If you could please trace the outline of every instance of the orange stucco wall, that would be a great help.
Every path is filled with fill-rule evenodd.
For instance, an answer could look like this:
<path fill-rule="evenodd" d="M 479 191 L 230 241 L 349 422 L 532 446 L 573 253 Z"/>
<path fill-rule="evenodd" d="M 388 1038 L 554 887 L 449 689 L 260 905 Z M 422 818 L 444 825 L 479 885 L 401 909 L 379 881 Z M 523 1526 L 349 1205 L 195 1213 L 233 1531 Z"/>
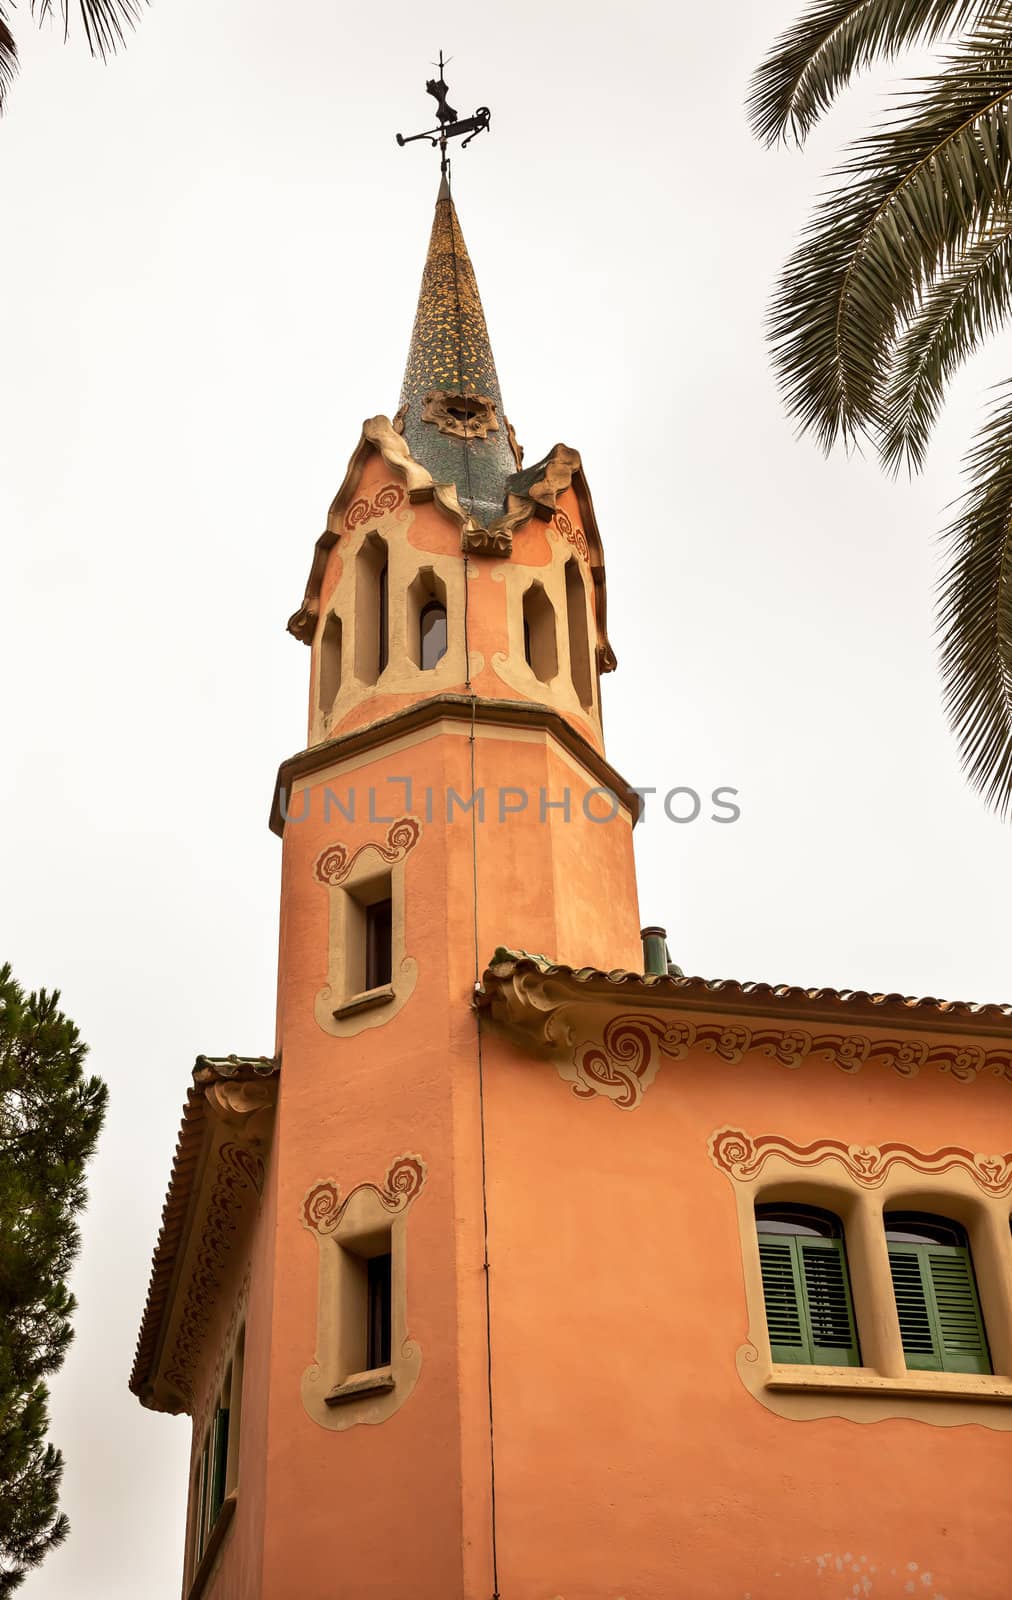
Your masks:
<path fill-rule="evenodd" d="M 445 791 L 472 792 L 469 738 L 436 728 L 406 752 L 369 759 L 314 783 L 305 806 L 294 797 L 284 843 L 279 1040 L 282 1076 L 271 1169 L 277 1213 L 265 1209 L 261 1227 L 276 1227 L 269 1350 L 263 1595 L 455 1594 L 480 1591 L 488 1570 L 487 1415 L 476 1024 L 470 1005 L 475 966 L 472 831 L 468 814 L 445 822 Z M 500 784 L 529 789 L 534 798 L 527 813 L 499 824 L 494 799 L 474 831 L 478 860 L 479 952 L 519 939 L 568 960 L 636 962 L 638 932 L 629 820 L 590 823 L 580 807 L 582 792 L 596 783 L 556 748 L 496 731 L 475 744 L 475 780 L 492 795 Z M 418 1151 L 428 1166 L 427 1186 L 411 1212 L 408 1237 L 408 1323 L 424 1363 L 417 1388 L 403 1408 L 383 1424 L 329 1433 L 303 1411 L 298 1385 L 314 1354 L 318 1269 L 316 1246 L 300 1222 L 300 1202 L 315 1180 L 333 1176 L 345 1192 L 361 1181 L 379 1182 L 394 1156 Z M 331 1038 L 314 1019 L 315 998 L 328 977 L 328 890 L 313 878 L 313 863 L 325 845 L 382 841 L 387 827 L 368 821 L 368 790 L 375 788 L 377 816 L 396 815 L 398 790 L 384 788 L 389 773 L 411 773 L 423 832 L 405 864 L 405 951 L 418 965 L 417 986 L 402 1012 L 353 1038 Z M 357 822 L 322 815 L 324 787 L 344 799 L 355 789 Z M 557 799 L 570 789 L 570 813 L 540 810 L 540 789 Z M 612 907 L 606 924 L 593 911 L 604 892 Z M 433 790 L 433 821 L 425 821 L 425 790 Z"/>
<path fill-rule="evenodd" d="M 733 1066 L 700 1051 L 663 1067 L 636 1111 L 623 1114 L 603 1100 L 581 1103 L 548 1065 L 533 1073 L 510 1045 L 491 1035 L 485 1047 L 493 1357 L 500 1588 L 507 1600 L 650 1600 L 683 1595 L 698 1600 L 789 1600 L 942 1596 L 947 1600 L 1000 1600 L 1010 1589 L 1005 1507 L 1012 1436 L 977 1426 L 937 1427 L 909 1419 L 864 1424 L 839 1418 L 799 1422 L 774 1415 L 748 1393 L 736 1374 L 735 1355 L 747 1332 L 741 1251 L 732 1185 L 707 1157 L 707 1137 L 726 1124 L 806 1143 L 825 1136 L 863 1145 L 900 1138 L 929 1151 L 948 1141 L 988 1150 L 1009 1118 L 1008 1083 L 902 1080 L 881 1065 L 850 1078 L 829 1064 L 811 1062 L 795 1073 L 755 1055 Z"/>
<path fill-rule="evenodd" d="M 1004 1527 L 1010 1435 L 978 1426 L 936 1427 L 924 1420 L 789 1420 L 768 1410 L 743 1387 L 734 1362 L 747 1330 L 742 1254 L 733 1185 L 710 1161 L 707 1139 L 721 1126 L 860 1145 L 902 1138 L 928 1151 L 951 1139 L 973 1151 L 995 1148 L 1008 1118 L 1008 1083 L 961 1084 L 942 1074 L 906 1080 L 881 1064 L 852 1075 L 814 1059 L 794 1073 L 756 1053 L 733 1066 L 700 1049 L 662 1067 L 635 1111 L 575 1096 L 552 1062 L 513 1042 L 472 1010 L 474 979 L 497 945 L 517 946 L 574 966 L 638 968 L 640 955 L 630 819 L 590 822 L 581 799 L 598 781 L 548 735 L 525 729 L 433 725 L 398 745 L 349 758 L 290 799 L 284 840 L 278 1018 L 281 1072 L 273 1147 L 253 1246 L 239 1506 L 207 1593 L 217 1600 L 487 1599 L 493 1594 L 491 1448 L 494 1443 L 496 1552 L 501 1600 L 847 1600 L 851 1599 L 1003 1600 L 1010 1588 Z M 302 1200 L 318 1180 L 379 1184 L 393 1159 L 408 1152 L 423 1157 L 428 1176 L 407 1217 L 407 1328 L 423 1359 L 415 1390 L 387 1420 L 334 1431 L 304 1409 L 299 1386 L 317 1345 L 318 1245 L 302 1222 Z M 313 874 L 323 849 L 384 844 L 388 822 L 409 810 L 422 827 L 403 863 L 405 956 L 418 970 L 410 997 L 355 1032 L 335 1033 L 320 999 L 332 963 L 330 889 Z M 503 644 L 503 586 L 480 560 L 470 593 L 472 645 L 487 664 Z M 473 782 L 487 792 L 485 821 L 445 811 L 447 790 L 468 797 Z M 429 506 L 409 536 L 445 553 L 446 527 Z M 496 795 L 504 787 L 528 792 L 528 808 L 500 823 Z M 377 694 L 353 712 L 358 725 L 397 709 Z M 536 565 L 546 535 L 533 525 L 516 547 Z M 324 810 L 327 787 L 346 803 L 356 793 L 354 821 Z M 541 811 L 541 791 L 557 802 L 570 790 L 569 810 Z M 388 779 L 411 776 L 412 803 Z M 503 699 L 500 679 L 474 688 Z M 384 480 L 368 467 L 363 492 Z M 490 1317 L 486 1318 L 485 1213 Z"/>

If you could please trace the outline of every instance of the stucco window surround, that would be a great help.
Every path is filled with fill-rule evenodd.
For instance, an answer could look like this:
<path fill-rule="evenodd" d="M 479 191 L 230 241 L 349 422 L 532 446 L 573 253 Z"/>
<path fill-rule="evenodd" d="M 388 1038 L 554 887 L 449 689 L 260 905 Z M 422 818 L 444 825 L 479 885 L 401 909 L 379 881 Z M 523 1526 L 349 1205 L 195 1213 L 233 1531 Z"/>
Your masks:
<path fill-rule="evenodd" d="M 315 880 L 328 892 L 328 981 L 315 998 L 315 1018 L 320 1027 L 337 1037 L 347 1037 L 389 1021 L 402 1008 L 414 990 L 418 972 L 417 961 L 407 953 L 405 928 L 406 860 L 422 833 L 418 819 L 406 815 L 392 823 L 383 838 L 364 842 L 353 850 L 341 842 L 326 847 L 317 858 L 313 869 Z M 390 900 L 390 979 L 374 988 L 366 988 L 369 909 L 386 900 Z"/>
<path fill-rule="evenodd" d="M 749 1338 L 737 1351 L 737 1371 L 748 1391 L 771 1411 L 800 1420 L 839 1415 L 862 1423 L 903 1416 L 939 1425 L 977 1424 L 1012 1431 L 1012 1239 L 1009 1228 L 1009 1196 L 1012 1191 L 1012 1166 L 1004 1160 L 950 1147 L 940 1152 L 919 1152 L 906 1145 L 860 1146 L 829 1140 L 801 1146 L 773 1134 L 751 1138 L 737 1129 L 720 1129 L 710 1137 L 711 1160 L 731 1180 L 735 1195 L 743 1268 Z M 863 1365 L 834 1367 L 774 1363 L 770 1351 L 754 1207 L 775 1203 L 815 1205 L 835 1214 L 843 1225 L 854 1312 Z M 959 1222 L 967 1233 L 994 1374 L 914 1370 L 908 1368 L 901 1337 L 883 1218 L 885 1211 L 925 1211 Z"/>
<path fill-rule="evenodd" d="M 400 488 L 388 484 L 367 504 L 365 519 L 347 519 L 332 558 L 339 571 L 316 626 L 313 642 L 316 691 L 311 712 L 310 743 L 321 743 L 363 700 L 378 693 L 398 695 L 454 689 L 468 678 L 463 626 L 465 583 L 464 565 L 459 556 L 419 549 L 409 538 L 416 514 Z M 433 667 L 423 671 L 419 657 L 418 625 L 420 610 L 426 599 L 438 599 L 447 608 L 447 651 Z M 381 573 L 385 571 L 385 664 L 381 666 Z M 475 677 L 485 664 L 481 655 L 472 651 L 471 674 Z"/>
<path fill-rule="evenodd" d="M 408 1220 L 411 1206 L 424 1186 L 427 1168 L 419 1155 L 398 1156 L 379 1185 L 363 1182 L 343 1198 L 335 1179 L 320 1180 L 308 1190 L 301 1207 L 301 1224 L 314 1236 L 318 1250 L 318 1303 L 315 1359 L 302 1376 L 301 1399 L 308 1416 L 325 1428 L 339 1432 L 359 1424 L 381 1424 L 405 1403 L 417 1382 L 422 1358 L 418 1345 L 409 1338 L 407 1291 Z M 390 1256 L 389 1362 L 377 1367 L 366 1367 L 369 1344 L 369 1260 Z"/>

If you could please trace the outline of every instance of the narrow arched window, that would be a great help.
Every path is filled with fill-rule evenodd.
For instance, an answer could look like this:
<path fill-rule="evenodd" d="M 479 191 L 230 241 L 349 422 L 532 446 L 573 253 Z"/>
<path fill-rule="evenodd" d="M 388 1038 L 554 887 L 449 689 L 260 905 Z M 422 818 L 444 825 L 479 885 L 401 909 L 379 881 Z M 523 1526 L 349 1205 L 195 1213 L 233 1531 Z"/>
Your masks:
<path fill-rule="evenodd" d="M 329 715 L 340 691 L 342 670 L 342 622 L 332 611 L 326 619 L 321 640 L 318 671 L 319 693 L 319 709 L 325 715 Z"/>
<path fill-rule="evenodd" d="M 364 540 L 356 561 L 356 581 L 354 619 L 354 656 L 355 672 L 361 683 L 374 684 L 386 667 L 389 659 L 389 577 L 387 544 L 378 534 L 370 533 Z"/>
<path fill-rule="evenodd" d="M 571 675 L 574 687 L 581 704 L 587 711 L 593 708 L 593 695 L 586 592 L 579 561 L 575 556 L 567 561 L 565 572 L 565 586 Z"/>
<path fill-rule="evenodd" d="M 432 670 L 446 653 L 448 641 L 446 608 L 439 600 L 433 599 L 424 605 L 419 615 L 419 660 L 422 670 Z"/>
<path fill-rule="evenodd" d="M 814 1206 L 796 1204 L 758 1205 L 755 1212 L 765 1309 L 772 1355 L 774 1362 L 815 1365 L 857 1366 L 861 1359 L 853 1311 L 842 1224 L 835 1214 Z"/>
<path fill-rule="evenodd" d="M 992 1370 L 967 1235 L 961 1225 L 947 1218 L 924 1212 L 886 1212 L 883 1218 L 906 1365 L 909 1369 L 988 1373 Z"/>
<path fill-rule="evenodd" d="M 385 559 L 378 575 L 378 674 L 382 674 L 388 664 L 389 656 L 389 568 Z"/>
<path fill-rule="evenodd" d="M 522 606 L 524 650 L 527 663 L 536 677 L 546 684 L 558 674 L 558 653 L 556 635 L 556 618 L 553 606 L 541 584 L 535 580 L 524 593 Z"/>

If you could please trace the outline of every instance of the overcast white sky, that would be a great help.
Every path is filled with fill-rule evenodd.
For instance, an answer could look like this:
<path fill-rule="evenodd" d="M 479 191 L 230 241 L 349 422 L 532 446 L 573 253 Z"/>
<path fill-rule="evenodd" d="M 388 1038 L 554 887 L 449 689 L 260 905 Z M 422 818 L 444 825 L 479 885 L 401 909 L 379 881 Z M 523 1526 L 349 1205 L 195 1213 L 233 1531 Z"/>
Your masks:
<path fill-rule="evenodd" d="M 4 693 L 0 946 L 25 985 L 58 985 L 112 1091 L 111 1113 L 91 1179 L 74 1350 L 53 1388 L 53 1439 L 64 1449 L 72 1538 L 25 1587 L 30 1600 L 170 1600 L 178 1594 L 188 1423 L 145 1413 L 125 1389 L 182 1103 L 195 1053 L 272 1050 L 279 845 L 266 826 L 275 766 L 303 744 L 309 653 L 283 631 L 364 416 L 395 409 L 437 182 L 433 152 L 392 139 L 426 125 L 428 63 L 444 48 L 456 107 L 491 106 L 493 128 L 455 162 L 454 189 L 491 329 L 506 406 L 532 461 L 560 438 L 583 452 L 608 558 L 610 632 L 621 664 L 604 689 L 610 757 L 634 784 L 740 789 L 741 822 L 677 827 L 654 812 L 638 833 L 642 920 L 667 924 L 675 957 L 691 973 L 998 1000 L 1010 997 L 1008 834 L 965 788 L 941 709 L 932 638 L 937 535 L 988 386 L 1005 374 L 996 349 L 961 377 L 921 481 L 892 484 L 868 461 L 825 460 L 784 421 L 762 343 L 762 318 L 771 282 L 840 143 L 876 105 L 882 78 L 849 95 L 803 156 L 755 146 L 740 110 L 749 69 L 801 0 L 646 1 L 621 8 L 579 0 L 356 7 L 325 0 L 158 0 L 123 56 L 104 71 L 54 32 L 33 33 L 24 0 L 16 13 L 25 65 L 0 132 L 2 371 L 0 386 L 0 664 Z"/>

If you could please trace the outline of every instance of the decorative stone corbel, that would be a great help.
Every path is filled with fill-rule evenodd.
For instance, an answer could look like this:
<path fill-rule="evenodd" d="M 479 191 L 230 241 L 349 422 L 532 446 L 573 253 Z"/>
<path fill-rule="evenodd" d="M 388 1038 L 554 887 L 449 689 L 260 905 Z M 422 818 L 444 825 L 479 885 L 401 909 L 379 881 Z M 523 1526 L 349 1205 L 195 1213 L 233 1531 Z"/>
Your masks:
<path fill-rule="evenodd" d="M 476 554 L 504 558 L 508 558 L 512 549 L 512 530 L 500 521 L 496 521 L 487 529 L 472 518 L 462 530 L 461 539 L 461 548 L 464 554 Z"/>
<path fill-rule="evenodd" d="M 229 1129 L 239 1141 L 252 1148 L 261 1148 L 269 1142 L 277 1093 L 277 1079 L 227 1080 L 217 1079 L 205 1085 L 204 1094 L 212 1118 Z"/>
<path fill-rule="evenodd" d="M 675 1059 L 685 1056 L 690 1030 L 679 1021 L 638 1014 L 615 1014 L 616 1000 L 574 993 L 572 978 L 553 977 L 551 969 L 514 969 L 488 991 L 483 1007 L 495 1022 L 530 1051 L 551 1059 L 560 1077 L 579 1098 L 605 1097 L 620 1109 L 636 1109 L 657 1073 L 663 1056 Z"/>

